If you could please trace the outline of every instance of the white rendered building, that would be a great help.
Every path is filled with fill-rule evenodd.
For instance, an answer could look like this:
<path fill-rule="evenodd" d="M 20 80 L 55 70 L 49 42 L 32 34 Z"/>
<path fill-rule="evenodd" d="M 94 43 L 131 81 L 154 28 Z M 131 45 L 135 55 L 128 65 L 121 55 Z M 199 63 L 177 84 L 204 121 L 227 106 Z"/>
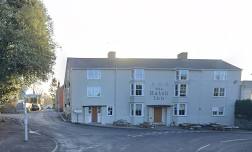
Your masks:
<path fill-rule="evenodd" d="M 71 115 L 71 121 L 81 123 L 93 123 L 110 124 L 117 120 L 122 119 L 136 125 L 144 122 L 148 122 L 158 124 L 163 124 L 169 126 L 173 124 L 188 123 L 218 123 L 230 125 L 234 124 L 234 107 L 235 101 L 239 98 L 241 74 L 241 69 L 221 60 L 195 59 L 188 59 L 185 52 L 178 55 L 178 59 L 116 58 L 115 52 L 108 52 L 108 58 L 68 58 L 67 62 L 65 78 L 65 84 L 64 111 Z"/>

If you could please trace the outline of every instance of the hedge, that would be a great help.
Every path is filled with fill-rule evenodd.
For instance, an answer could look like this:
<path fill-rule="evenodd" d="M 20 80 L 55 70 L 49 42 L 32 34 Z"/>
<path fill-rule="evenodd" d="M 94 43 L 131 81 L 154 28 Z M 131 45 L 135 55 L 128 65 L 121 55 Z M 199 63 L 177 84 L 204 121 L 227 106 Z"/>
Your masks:
<path fill-rule="evenodd" d="M 237 118 L 249 120 L 252 120 L 252 100 L 248 99 L 246 100 L 237 100 L 235 104 L 235 117 Z"/>

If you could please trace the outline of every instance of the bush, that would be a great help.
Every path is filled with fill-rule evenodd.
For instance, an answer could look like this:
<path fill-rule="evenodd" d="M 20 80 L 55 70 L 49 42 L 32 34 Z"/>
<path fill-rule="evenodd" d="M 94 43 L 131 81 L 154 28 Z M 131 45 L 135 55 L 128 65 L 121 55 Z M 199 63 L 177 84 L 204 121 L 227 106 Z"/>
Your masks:
<path fill-rule="evenodd" d="M 248 100 L 237 100 L 235 104 L 235 117 L 241 119 L 252 120 L 252 100 L 246 99 Z"/>

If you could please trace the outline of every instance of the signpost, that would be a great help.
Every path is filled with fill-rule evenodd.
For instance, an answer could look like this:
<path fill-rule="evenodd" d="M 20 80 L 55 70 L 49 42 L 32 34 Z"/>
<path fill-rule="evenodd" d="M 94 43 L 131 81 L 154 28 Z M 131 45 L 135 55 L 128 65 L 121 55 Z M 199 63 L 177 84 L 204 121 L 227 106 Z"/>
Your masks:
<path fill-rule="evenodd" d="M 26 98 L 24 101 L 24 121 L 25 135 L 24 141 L 28 141 L 28 117 L 26 105 Z"/>

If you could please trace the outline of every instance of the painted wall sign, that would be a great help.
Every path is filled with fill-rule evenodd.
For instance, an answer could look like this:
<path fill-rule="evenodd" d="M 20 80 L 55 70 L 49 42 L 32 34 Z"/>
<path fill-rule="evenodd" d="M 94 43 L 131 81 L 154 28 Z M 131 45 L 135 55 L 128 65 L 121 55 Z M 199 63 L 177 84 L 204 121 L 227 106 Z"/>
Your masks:
<path fill-rule="evenodd" d="M 168 86 L 167 84 L 163 85 L 160 83 L 156 84 L 158 85 L 152 84 L 152 86 L 150 90 L 149 95 L 152 96 L 152 99 L 155 100 L 163 101 L 164 100 L 168 97 L 168 90 L 167 86 Z"/>

